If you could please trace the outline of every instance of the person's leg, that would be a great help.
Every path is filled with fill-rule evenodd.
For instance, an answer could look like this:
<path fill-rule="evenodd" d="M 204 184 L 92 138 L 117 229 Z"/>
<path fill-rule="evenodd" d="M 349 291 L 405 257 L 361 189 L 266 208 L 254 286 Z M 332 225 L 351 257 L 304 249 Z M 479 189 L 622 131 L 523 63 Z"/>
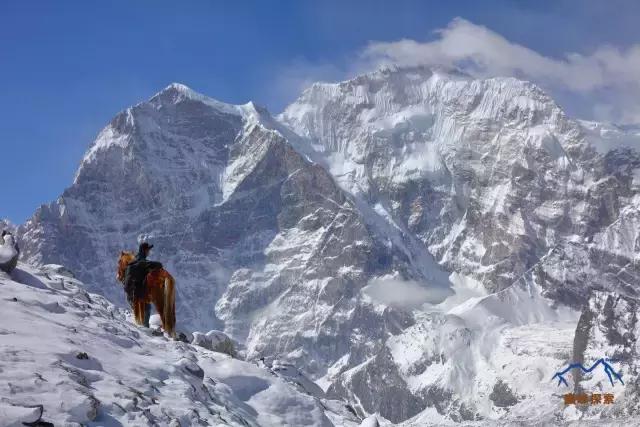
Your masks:
<path fill-rule="evenodd" d="M 149 323 L 151 314 L 151 304 L 146 304 L 145 307 L 144 326 L 148 328 L 150 327 Z"/>

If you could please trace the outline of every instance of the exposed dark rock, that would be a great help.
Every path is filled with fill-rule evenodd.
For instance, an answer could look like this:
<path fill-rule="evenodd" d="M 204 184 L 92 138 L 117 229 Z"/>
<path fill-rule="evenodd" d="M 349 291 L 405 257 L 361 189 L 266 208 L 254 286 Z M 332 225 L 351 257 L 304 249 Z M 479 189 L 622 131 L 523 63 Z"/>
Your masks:
<path fill-rule="evenodd" d="M 506 383 L 501 379 L 496 382 L 490 395 L 489 396 L 490 400 L 493 401 L 494 405 L 500 407 L 509 407 L 514 405 L 518 403 L 518 400 L 507 383 Z"/>

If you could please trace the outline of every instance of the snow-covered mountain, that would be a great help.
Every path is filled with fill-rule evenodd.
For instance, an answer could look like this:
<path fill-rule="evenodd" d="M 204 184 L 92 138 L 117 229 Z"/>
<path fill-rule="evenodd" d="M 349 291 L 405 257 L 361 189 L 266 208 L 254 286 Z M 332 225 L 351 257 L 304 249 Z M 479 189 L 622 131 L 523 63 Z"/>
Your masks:
<path fill-rule="evenodd" d="M 69 266 L 94 291 L 122 304 L 122 290 L 115 285 L 115 261 L 120 249 L 132 249 L 140 235 L 154 240 L 154 254 L 177 279 L 179 325 L 188 330 L 223 329 L 246 348 L 247 358 L 278 357 L 302 368 L 331 396 L 348 400 L 360 416 L 375 412 L 392 421 L 419 425 L 478 420 L 568 420 L 588 416 L 565 407 L 551 376 L 575 356 L 574 333 L 595 291 L 633 298 L 638 296 L 640 154 L 622 143 L 636 140 L 635 131 L 572 120 L 536 85 L 510 78 L 475 80 L 458 73 L 420 68 L 388 68 L 337 84 L 315 84 L 276 118 L 252 103 L 240 106 L 223 104 L 176 83 L 115 117 L 87 151 L 72 185 L 55 202 L 41 207 L 19 230 L 25 260 L 35 264 L 54 263 Z"/>
<path fill-rule="evenodd" d="M 621 150 L 600 157 L 589 142 L 597 142 L 595 132 L 569 119 L 551 99 L 533 84 L 510 78 L 479 80 L 419 68 L 411 70 L 385 70 L 338 84 L 316 84 L 309 89 L 279 117 L 297 132 L 307 137 L 325 158 L 342 187 L 383 211 L 405 232 L 418 238 L 446 269 L 479 279 L 487 290 L 500 290 L 510 285 L 552 248 L 574 240 L 589 241 L 619 217 L 620 210 L 631 202 L 640 182 L 633 173 L 639 165 L 639 154 Z M 622 282 L 606 283 L 609 287 L 625 286 Z M 565 301 L 578 298 L 580 290 Z"/>

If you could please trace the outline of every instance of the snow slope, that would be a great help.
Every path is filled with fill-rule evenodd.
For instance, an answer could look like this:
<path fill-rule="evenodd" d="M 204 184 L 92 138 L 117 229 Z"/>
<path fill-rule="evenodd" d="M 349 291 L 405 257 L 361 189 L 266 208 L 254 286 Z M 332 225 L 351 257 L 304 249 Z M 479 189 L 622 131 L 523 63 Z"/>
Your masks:
<path fill-rule="evenodd" d="M 296 370 L 290 367 L 286 375 L 280 374 L 277 362 L 270 367 L 243 361 L 182 342 L 151 334 L 151 330 L 134 326 L 126 313 L 101 296 L 87 293 L 83 285 L 64 268 L 50 265 L 38 269 L 21 263 L 11 277 L 0 272 L 0 298 L 3 310 L 3 321 L 0 327 L 0 426 L 8 426 L 19 420 L 33 421 L 33 414 L 40 411 L 29 406 L 43 405 L 42 419 L 58 426 L 98 425 L 103 426 L 138 425 L 184 426 L 195 425 L 273 426 L 356 426 L 361 422 L 341 402 L 328 400 Z"/>

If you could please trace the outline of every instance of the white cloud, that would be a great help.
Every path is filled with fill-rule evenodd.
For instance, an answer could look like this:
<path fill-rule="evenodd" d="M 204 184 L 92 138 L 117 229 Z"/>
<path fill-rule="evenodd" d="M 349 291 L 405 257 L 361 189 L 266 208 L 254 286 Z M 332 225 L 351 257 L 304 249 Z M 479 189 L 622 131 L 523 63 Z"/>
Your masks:
<path fill-rule="evenodd" d="M 413 66 L 418 65 L 456 67 L 478 77 L 511 76 L 528 79 L 544 87 L 554 95 L 554 91 L 572 92 L 578 97 L 593 102 L 592 117 L 600 119 L 613 119 L 624 122 L 640 122 L 640 108 L 637 101 L 640 96 L 640 43 L 624 49 L 608 46 L 601 46 L 588 55 L 569 53 L 562 58 L 548 57 L 526 47 L 510 41 L 494 31 L 457 17 L 444 29 L 437 31 L 438 38 L 427 43 L 408 39 L 392 42 L 371 42 L 361 54 L 362 66 L 367 70 L 387 64 L 396 64 L 402 66 Z"/>
<path fill-rule="evenodd" d="M 405 280 L 396 275 L 386 275 L 377 278 L 371 279 L 362 292 L 378 303 L 399 308 L 407 308 L 405 309 L 417 308 L 426 303 L 436 304 L 453 293 L 449 288 L 435 287 L 428 287 L 412 280 Z"/>
<path fill-rule="evenodd" d="M 436 31 L 436 38 L 431 41 L 421 42 L 409 39 L 371 42 L 360 51 L 350 57 L 339 59 L 334 63 L 299 58 L 276 70 L 271 84 L 265 88 L 265 98 L 273 100 L 272 105 L 277 110 L 293 100 L 307 87 L 317 81 L 341 81 L 386 65 L 454 67 L 476 77 L 512 76 L 532 81 L 545 89 L 572 117 L 622 123 L 640 123 L 640 43 L 621 48 L 609 45 L 602 45 L 588 53 L 567 53 L 560 57 L 546 56 L 532 49 L 511 41 L 488 28 L 470 22 L 461 18 L 454 18 L 445 29 Z"/>

